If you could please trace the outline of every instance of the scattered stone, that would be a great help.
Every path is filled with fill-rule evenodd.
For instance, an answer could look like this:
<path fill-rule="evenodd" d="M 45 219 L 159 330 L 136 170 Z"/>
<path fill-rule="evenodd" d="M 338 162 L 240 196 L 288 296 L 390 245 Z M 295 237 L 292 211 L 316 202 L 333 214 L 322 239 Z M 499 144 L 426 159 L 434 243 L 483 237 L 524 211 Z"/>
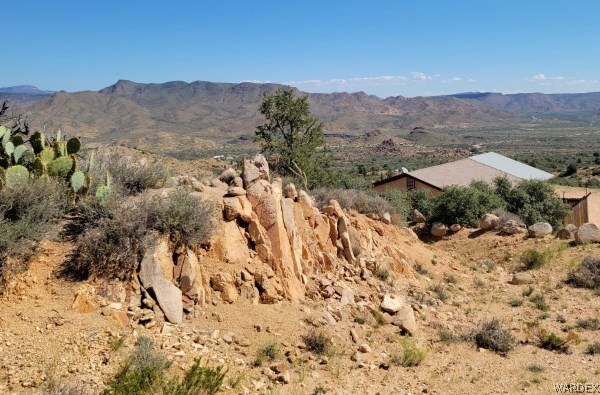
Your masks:
<path fill-rule="evenodd" d="M 448 227 L 444 224 L 437 222 L 432 224 L 430 232 L 432 236 L 437 237 L 442 237 L 446 235 L 448 231 Z"/>
<path fill-rule="evenodd" d="M 371 350 L 370 346 L 366 343 L 362 343 L 359 347 L 358 351 L 359 350 L 362 353 L 371 353 L 372 350 Z"/>
<path fill-rule="evenodd" d="M 517 285 L 532 284 L 533 280 L 532 276 L 528 273 L 522 272 L 518 272 L 520 273 L 514 273 L 511 280 L 510 279 L 510 284 Z"/>
<path fill-rule="evenodd" d="M 545 222 L 538 222 L 528 227 L 528 233 L 530 237 L 536 237 L 534 238 L 541 237 L 551 234 L 553 229 L 552 228 L 552 227 L 549 223 Z"/>
<path fill-rule="evenodd" d="M 418 223 L 424 223 L 426 222 L 426 218 L 425 217 L 419 210 L 415 209 L 414 208 L 413 215 L 413 222 Z"/>
<path fill-rule="evenodd" d="M 239 187 L 234 186 L 230 187 L 228 189 L 227 195 L 230 196 L 244 196 L 246 195 L 246 191 L 243 187 Z"/>
<path fill-rule="evenodd" d="M 382 310 L 391 314 L 397 313 L 405 304 L 405 300 L 401 297 L 396 295 L 386 294 L 383 299 L 380 306 Z"/>
<path fill-rule="evenodd" d="M 389 212 L 385 212 L 381 218 L 381 221 L 386 224 L 391 224 L 391 216 Z"/>
<path fill-rule="evenodd" d="M 415 335 L 417 331 L 417 327 L 415 319 L 414 312 L 411 306 L 405 305 L 397 312 L 392 321 L 392 325 L 398 326 L 401 330 L 411 336 Z"/>
<path fill-rule="evenodd" d="M 72 309 L 79 313 L 88 313 L 93 311 L 97 308 L 94 303 L 93 303 L 89 294 L 81 290 L 76 296 L 74 301 L 72 305 Z"/>
<path fill-rule="evenodd" d="M 462 228 L 463 227 L 459 224 L 454 224 L 450 226 L 450 230 L 454 233 L 455 233 L 459 232 Z"/>

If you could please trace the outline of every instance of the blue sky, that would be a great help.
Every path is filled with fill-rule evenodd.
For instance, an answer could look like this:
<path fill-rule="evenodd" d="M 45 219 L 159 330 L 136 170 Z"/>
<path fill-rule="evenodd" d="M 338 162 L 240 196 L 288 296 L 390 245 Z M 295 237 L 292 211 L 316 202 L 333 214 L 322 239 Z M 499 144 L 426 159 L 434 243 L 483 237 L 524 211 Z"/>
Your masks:
<path fill-rule="evenodd" d="M 0 72 L 0 86 L 28 84 L 51 90 L 98 90 L 122 78 L 142 82 L 188 81 L 201 80 L 225 82 L 253 81 L 287 83 L 311 92 L 362 91 L 384 97 L 430 95 L 471 91 L 530 92 L 579 92 L 600 91 L 600 1 L 522 0 L 517 1 L 483 0 L 475 1 L 327 0 L 183 1 L 112 1 L 13 0 L 1 5 L 2 14 L 10 19 L 4 21 L 3 39 L 4 59 Z"/>

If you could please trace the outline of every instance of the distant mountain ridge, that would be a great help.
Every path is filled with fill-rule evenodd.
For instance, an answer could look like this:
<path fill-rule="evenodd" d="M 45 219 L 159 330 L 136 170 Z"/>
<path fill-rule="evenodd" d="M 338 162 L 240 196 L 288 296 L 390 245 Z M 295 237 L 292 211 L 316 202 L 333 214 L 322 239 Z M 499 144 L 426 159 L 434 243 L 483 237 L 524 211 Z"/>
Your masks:
<path fill-rule="evenodd" d="M 0 93 L 14 94 L 37 95 L 43 96 L 52 94 L 55 91 L 42 90 L 32 85 L 17 85 L 19 86 L 4 87 L 0 87 Z"/>
<path fill-rule="evenodd" d="M 138 83 L 120 79 L 114 84 L 100 90 L 69 93 L 63 91 L 45 95 L 21 93 L 16 110 L 26 114 L 33 126 L 52 130 L 60 128 L 67 133 L 85 137 L 89 142 L 100 144 L 113 141 L 161 152 L 187 150 L 217 149 L 227 144 L 241 144 L 248 141 L 255 127 L 264 120 L 258 110 L 263 94 L 272 92 L 283 86 L 278 84 L 194 82 Z M 400 131 L 407 132 L 417 126 L 433 129 L 443 127 L 476 127 L 528 121 L 532 114 L 583 114 L 594 117 L 600 116 L 600 93 L 564 94 L 549 95 L 534 93 L 504 95 L 499 93 L 465 93 L 443 96 L 409 98 L 401 96 L 382 98 L 362 92 L 352 93 L 308 93 L 312 112 L 324 122 L 328 138 L 363 135 L 371 130 L 380 130 L 385 135 L 397 135 Z"/>

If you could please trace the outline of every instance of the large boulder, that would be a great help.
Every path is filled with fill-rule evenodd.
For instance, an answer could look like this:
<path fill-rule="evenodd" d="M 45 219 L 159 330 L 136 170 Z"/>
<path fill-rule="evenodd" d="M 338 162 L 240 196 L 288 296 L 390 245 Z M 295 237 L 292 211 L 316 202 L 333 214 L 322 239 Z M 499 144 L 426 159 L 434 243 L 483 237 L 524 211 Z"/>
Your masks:
<path fill-rule="evenodd" d="M 503 225 L 501 229 L 501 233 L 509 235 L 524 233 L 525 229 L 523 225 L 520 223 L 514 220 L 507 220 Z"/>
<path fill-rule="evenodd" d="M 487 213 L 489 214 L 484 214 L 480 219 L 480 228 L 483 230 L 495 230 L 498 225 L 500 220 L 498 216 L 491 214 Z"/>
<path fill-rule="evenodd" d="M 595 223 L 585 223 L 579 227 L 575 234 L 575 239 L 578 244 L 591 243 L 600 243 L 600 225 Z"/>
<path fill-rule="evenodd" d="M 171 282 L 159 277 L 154 283 L 152 287 L 159 305 L 168 321 L 174 324 L 180 324 L 183 320 L 183 310 L 182 293 L 180 289 Z"/>
<path fill-rule="evenodd" d="M 142 244 L 144 251 L 144 255 L 140 265 L 139 278 L 144 288 L 148 289 L 153 287 L 156 282 L 161 279 L 173 280 L 173 271 L 174 267 L 172 253 L 169 248 L 168 240 L 155 234 L 150 234 L 143 239 Z"/>
<path fill-rule="evenodd" d="M 553 230 L 551 225 L 549 223 L 545 222 L 538 222 L 528 227 L 528 233 L 530 237 L 543 237 L 543 236 L 551 234 Z"/>
<path fill-rule="evenodd" d="M 441 237 L 445 236 L 448 232 L 448 228 L 445 224 L 437 222 L 433 223 L 430 232 L 432 236 L 437 237 Z"/>
<path fill-rule="evenodd" d="M 270 177 L 268 164 L 264 156 L 259 154 L 252 159 L 248 159 L 244 161 L 242 179 L 243 177 L 244 187 L 246 188 L 255 181 L 261 179 L 266 181 L 270 181 Z"/>
<path fill-rule="evenodd" d="M 575 239 L 575 233 L 577 232 L 578 228 L 573 224 L 566 224 L 563 229 L 561 229 L 557 232 L 556 237 L 563 240 L 571 240 Z"/>

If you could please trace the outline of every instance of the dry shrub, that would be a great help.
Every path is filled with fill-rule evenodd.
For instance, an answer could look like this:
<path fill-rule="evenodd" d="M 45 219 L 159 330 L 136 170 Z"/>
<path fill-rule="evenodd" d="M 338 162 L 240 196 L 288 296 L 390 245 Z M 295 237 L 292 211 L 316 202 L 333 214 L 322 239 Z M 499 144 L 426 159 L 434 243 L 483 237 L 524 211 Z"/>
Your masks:
<path fill-rule="evenodd" d="M 103 150 L 97 152 L 92 169 L 92 175 L 97 185 L 101 185 L 107 172 L 111 175 L 113 183 L 117 185 L 114 187 L 124 194 L 129 195 L 136 194 L 145 190 L 156 186 L 164 182 L 168 176 L 168 172 L 163 164 L 160 160 L 151 160 L 147 158 L 137 159 L 119 152 L 108 152 Z"/>
<path fill-rule="evenodd" d="M 216 229 L 215 209 L 212 203 L 194 195 L 182 188 L 174 191 L 165 197 L 148 195 L 139 197 L 133 201 L 126 201 L 109 209 L 105 215 L 97 220 L 95 226 L 88 228 L 77 238 L 76 248 L 63 268 L 63 274 L 76 279 L 85 279 L 91 277 L 114 277 L 128 281 L 134 273 L 141 256 L 141 240 L 151 231 L 157 231 L 189 246 L 193 246 L 206 244 Z"/>
<path fill-rule="evenodd" d="M 571 284 L 576 287 L 594 289 L 600 289 L 600 257 L 596 256 L 587 256 L 580 264 L 580 265 L 569 274 L 568 281 Z"/>
<path fill-rule="evenodd" d="M 20 186 L 12 188 L 0 188 L 0 293 L 11 275 L 26 269 L 26 261 L 33 252 L 37 244 L 47 233 L 68 208 L 68 200 L 65 186 L 57 180 L 51 179 L 33 179 Z M 9 266 L 8 257 L 18 264 Z"/>
<path fill-rule="evenodd" d="M 481 324 L 479 330 L 473 335 L 477 346 L 486 349 L 490 349 L 503 355 L 513 348 L 515 344 L 515 340 L 509 330 L 502 328 L 502 325 L 499 319 L 494 319 Z"/>
<path fill-rule="evenodd" d="M 354 210 L 363 214 L 369 214 L 373 213 L 382 216 L 385 212 L 394 213 L 395 211 L 392 205 L 372 191 L 367 191 L 352 189 L 327 189 L 321 188 L 312 191 L 312 195 L 318 208 L 321 208 L 329 204 L 330 200 L 337 200 L 341 207 L 348 210 Z"/>

